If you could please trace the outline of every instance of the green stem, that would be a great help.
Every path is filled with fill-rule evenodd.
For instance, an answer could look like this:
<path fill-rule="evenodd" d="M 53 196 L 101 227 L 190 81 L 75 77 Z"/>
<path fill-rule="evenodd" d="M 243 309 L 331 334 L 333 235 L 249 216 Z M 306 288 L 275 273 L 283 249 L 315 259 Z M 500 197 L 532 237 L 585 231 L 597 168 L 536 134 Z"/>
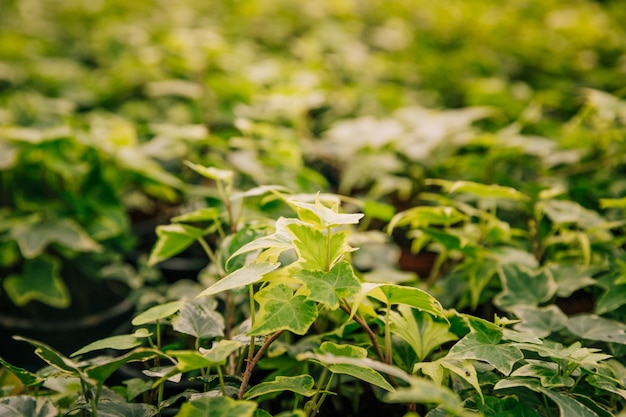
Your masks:
<path fill-rule="evenodd" d="M 332 233 L 331 228 L 329 225 L 327 228 L 327 251 L 326 268 L 326 272 L 330 271 L 331 267 L 331 246 L 332 242 L 331 237 L 332 239 Z"/>
<path fill-rule="evenodd" d="M 318 381 L 316 388 L 316 393 L 308 404 L 308 410 L 304 410 L 307 416 L 312 416 L 317 407 L 316 406 L 318 400 L 321 395 L 322 387 L 328 373 L 328 368 L 324 367 Z"/>
<path fill-rule="evenodd" d="M 217 260 L 216 256 L 214 252 L 206 241 L 203 237 L 199 237 L 197 240 L 200 244 L 207 255 L 211 261 L 214 265 L 217 265 Z"/>
<path fill-rule="evenodd" d="M 447 251 L 443 249 L 437 256 L 434 264 L 431 270 L 427 279 L 427 284 L 429 287 L 432 286 L 440 274 L 442 266 L 447 258 Z"/>
<path fill-rule="evenodd" d="M 222 370 L 220 365 L 217 365 L 216 367 L 220 384 L 222 394 L 225 398 L 227 396 L 225 388 L 225 384 Z"/>
<path fill-rule="evenodd" d="M 376 336 L 367 323 L 362 318 L 355 314 L 353 318 L 366 332 L 378 356 L 381 361 L 386 362 L 385 357 L 379 344 Z M 351 310 L 349 306 L 345 300 L 343 300 L 343 304 L 340 304 L 340 308 L 349 315 L 351 314 Z"/>
<path fill-rule="evenodd" d="M 317 414 L 319 411 L 324 401 L 327 396 L 331 386 L 334 376 L 335 375 L 331 373 L 323 393 L 322 394 L 320 399 L 314 404 L 310 414 L 311 417 Z"/>
<path fill-rule="evenodd" d="M 391 307 L 389 303 L 387 306 L 385 320 L 385 362 L 390 365 L 392 361 L 392 345 L 391 340 L 390 319 Z"/>

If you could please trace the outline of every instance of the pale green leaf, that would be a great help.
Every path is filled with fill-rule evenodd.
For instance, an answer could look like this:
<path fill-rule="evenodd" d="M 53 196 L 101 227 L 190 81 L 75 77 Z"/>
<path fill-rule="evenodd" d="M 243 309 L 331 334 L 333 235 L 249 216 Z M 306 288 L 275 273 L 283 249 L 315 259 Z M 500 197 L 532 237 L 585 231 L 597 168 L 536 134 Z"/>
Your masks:
<path fill-rule="evenodd" d="M 231 183 L 234 176 L 234 172 L 229 170 L 224 170 L 213 167 L 208 167 L 197 164 L 188 161 L 184 161 L 185 165 L 204 177 L 217 181 L 221 181 L 225 183 Z"/>
<path fill-rule="evenodd" d="M 108 378 L 116 371 L 130 362 L 139 361 L 145 361 L 157 357 L 171 361 L 170 357 L 158 350 L 150 348 L 137 348 L 121 356 L 110 357 L 106 357 L 85 368 L 85 371 L 88 376 L 100 382 L 104 382 Z"/>
<path fill-rule="evenodd" d="M 567 316 L 555 305 L 550 305 L 546 307 L 515 307 L 510 310 L 521 320 L 521 323 L 515 324 L 514 328 L 518 331 L 530 333 L 538 337 L 547 337 L 552 333 L 561 330 L 565 325 L 567 321 Z"/>
<path fill-rule="evenodd" d="M 579 338 L 597 341 L 609 342 L 622 344 L 626 344 L 626 325 L 617 321 L 604 318 L 591 314 L 582 314 L 571 318 L 566 322 L 566 329 Z"/>
<path fill-rule="evenodd" d="M 436 317 L 444 317 L 443 310 L 439 302 L 432 296 L 423 290 L 413 287 L 404 286 L 389 284 L 383 284 L 374 287 L 369 291 L 368 295 L 388 305 L 403 304 L 417 309 L 424 312 L 431 314 Z"/>
<path fill-rule="evenodd" d="M 254 386 L 247 391 L 244 396 L 244 399 L 252 399 L 269 393 L 278 392 L 291 391 L 306 397 L 314 396 L 317 391 L 313 389 L 314 383 L 314 379 L 309 375 L 300 375 L 295 377 L 277 376 L 274 381 L 263 382 Z"/>
<path fill-rule="evenodd" d="M 467 219 L 468 217 L 453 207 L 447 206 L 417 206 L 396 214 L 389 223 L 388 228 L 390 233 L 394 228 L 409 225 L 413 228 L 432 226 L 449 226 Z"/>
<path fill-rule="evenodd" d="M 210 361 L 221 364 L 225 363 L 225 362 L 229 355 L 241 347 L 243 343 L 233 340 L 224 339 L 214 343 L 210 349 L 206 350 L 202 349 L 201 352 L 204 357 Z"/>
<path fill-rule="evenodd" d="M 459 396 L 449 389 L 443 386 L 437 384 L 425 378 L 420 378 L 412 377 L 408 387 L 397 388 L 394 392 L 387 393 L 385 397 L 385 402 L 394 403 L 399 403 L 436 404 L 440 404 L 445 410 L 450 412 L 454 415 L 465 415 L 463 403 Z"/>
<path fill-rule="evenodd" d="M 524 356 L 520 349 L 514 346 L 505 344 L 499 344 L 502 338 L 502 330 L 496 326 L 483 320 L 473 317 L 470 321 L 471 332 L 453 346 L 446 357 L 448 359 L 472 359 L 484 361 L 492 365 L 501 372 L 506 375 L 510 373 L 517 361 L 522 360 Z"/>
<path fill-rule="evenodd" d="M 547 388 L 564 387 L 572 387 L 574 384 L 574 379 L 568 376 L 561 375 L 560 371 L 557 363 L 553 362 L 542 361 L 527 359 L 528 363 L 515 370 L 511 375 L 511 377 L 527 377 L 538 378 L 540 381 L 542 386 Z"/>
<path fill-rule="evenodd" d="M 50 243 L 56 243 L 73 250 L 84 252 L 97 252 L 102 250 L 101 246 L 91 238 L 83 228 L 72 219 L 67 219 L 49 218 L 42 216 L 33 216 L 14 225 L 10 231 L 10 235 L 17 243 L 24 257 L 31 259 L 39 256 Z"/>
<path fill-rule="evenodd" d="M 204 207 L 199 209 L 173 217 L 171 221 L 176 223 L 183 222 L 199 222 L 216 221 L 219 217 L 220 212 L 218 208 L 212 207 Z"/>
<path fill-rule="evenodd" d="M 507 311 L 509 311 L 516 307 L 525 306 L 537 306 L 551 299 L 555 294 L 558 287 L 551 275 L 542 270 L 532 270 L 522 265 L 510 264 L 506 264 L 501 266 L 498 273 L 504 289 L 494 299 L 494 303 L 499 307 Z"/>
<path fill-rule="evenodd" d="M 289 202 L 299 208 L 298 212 L 302 219 L 306 221 L 310 221 L 313 220 L 313 223 L 325 228 L 341 225 L 358 224 L 359 221 L 364 215 L 360 213 L 348 214 L 338 212 L 325 206 L 318 201 L 314 204 L 297 201 L 290 199 Z"/>
<path fill-rule="evenodd" d="M 225 364 L 230 354 L 231 354 L 243 345 L 239 342 L 225 339 L 215 343 L 210 349 L 200 351 L 190 350 L 169 350 L 167 354 L 177 359 L 176 369 L 180 372 L 187 372 L 199 369 L 209 368 L 213 366 Z"/>
<path fill-rule="evenodd" d="M 267 274 L 279 268 L 281 264 L 280 263 L 258 262 L 254 262 L 243 267 L 233 272 L 215 283 L 200 293 L 199 297 L 204 296 L 213 295 L 224 291 L 242 287 L 258 282 Z"/>
<path fill-rule="evenodd" d="M 482 199 L 497 199 L 519 201 L 524 201 L 529 200 L 527 196 L 514 188 L 493 184 L 485 184 L 467 181 L 452 181 L 436 179 L 426 180 L 426 184 L 432 184 L 440 186 L 449 193 L 462 193 L 469 194 Z"/>
<path fill-rule="evenodd" d="M 231 255 L 227 261 L 227 266 L 232 259 L 242 254 L 252 252 L 258 250 L 265 250 L 270 249 L 274 251 L 273 253 L 277 256 L 281 253 L 294 247 L 289 233 L 287 229 L 287 225 L 300 222 L 299 220 L 281 217 L 276 221 L 275 228 L 275 232 L 272 234 L 258 238 L 242 246 Z"/>
<path fill-rule="evenodd" d="M 132 324 L 135 326 L 143 325 L 149 323 L 156 322 L 160 320 L 171 316 L 178 312 L 181 307 L 185 304 L 183 301 L 174 301 L 152 307 L 138 315 L 132 320 Z"/>
<path fill-rule="evenodd" d="M 171 322 L 175 331 L 193 336 L 197 338 L 220 336 L 224 335 L 225 322 L 223 316 L 215 310 L 216 302 L 211 302 L 206 298 L 201 298 L 186 303 L 180 308 L 179 313 Z"/>
<path fill-rule="evenodd" d="M 22 275 L 10 275 L 4 279 L 2 283 L 7 294 L 16 305 L 23 306 L 32 300 L 37 300 L 54 307 L 61 308 L 65 308 L 69 306 L 71 302 L 69 291 L 59 273 L 61 265 L 57 259 L 46 256 L 40 256 L 31 260 L 25 260 Z"/>
<path fill-rule="evenodd" d="M 297 271 L 294 276 L 298 280 L 302 282 L 307 288 L 307 299 L 321 303 L 334 310 L 338 308 L 342 298 L 347 298 L 357 293 L 361 288 L 359 280 L 357 279 L 351 266 L 348 262 L 342 261 L 333 266 L 331 270 L 327 272 L 318 270 L 314 271 L 308 270 Z"/>
<path fill-rule="evenodd" d="M 3 417 L 57 417 L 59 412 L 50 399 L 43 397 L 36 397 L 23 395 L 0 398 L 0 415 Z"/>
<path fill-rule="evenodd" d="M 253 417 L 258 403 L 251 401 L 235 400 L 228 397 L 201 397 L 182 404 L 179 412 L 175 417 Z"/>
<path fill-rule="evenodd" d="M 302 335 L 306 333 L 317 317 L 318 313 L 315 303 L 306 299 L 303 295 L 294 295 L 292 290 L 286 284 L 278 284 L 266 287 L 262 289 L 255 295 L 255 299 L 259 304 L 259 310 L 254 325 L 248 335 L 256 336 L 265 335 L 281 330 L 288 330 L 296 334 Z"/>
<path fill-rule="evenodd" d="M 156 233 L 158 237 L 157 241 L 151 251 L 147 265 L 154 265 L 175 255 L 181 252 L 191 245 L 199 238 L 203 236 L 204 232 L 203 230 L 195 227 L 183 224 L 171 224 L 165 225 L 157 226 Z"/>
<path fill-rule="evenodd" d="M 131 349 L 142 344 L 142 340 L 132 335 L 117 335 L 97 340 L 87 345 L 76 351 L 69 356 L 73 357 L 97 350 L 108 349 L 122 350 Z"/>

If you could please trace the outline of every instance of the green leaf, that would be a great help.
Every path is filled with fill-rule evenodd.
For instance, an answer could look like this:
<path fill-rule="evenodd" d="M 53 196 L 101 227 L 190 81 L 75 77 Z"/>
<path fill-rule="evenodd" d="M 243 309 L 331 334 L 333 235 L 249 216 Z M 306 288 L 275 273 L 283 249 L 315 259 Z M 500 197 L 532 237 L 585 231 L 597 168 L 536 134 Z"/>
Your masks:
<path fill-rule="evenodd" d="M 497 199 L 519 201 L 525 201 L 529 199 L 526 195 L 515 189 L 510 187 L 502 186 L 495 184 L 485 184 L 467 181 L 451 181 L 436 179 L 430 179 L 425 181 L 426 184 L 432 184 L 440 186 L 449 193 L 463 193 L 470 194 L 482 199 Z"/>
<path fill-rule="evenodd" d="M 511 377 L 527 377 L 538 378 L 540 381 L 542 386 L 547 388 L 562 387 L 573 387 L 575 380 L 568 376 L 564 376 L 560 374 L 557 363 L 527 359 L 528 363 L 515 370 L 511 375 Z"/>
<path fill-rule="evenodd" d="M 232 182 L 234 177 L 234 172 L 229 170 L 224 170 L 213 167 L 208 167 L 197 164 L 188 161 L 184 161 L 185 165 L 204 177 L 217 181 L 221 181 L 227 184 Z"/>
<path fill-rule="evenodd" d="M 13 396 L 2 398 L 0 398 L 0 415 L 3 417 L 55 417 L 59 415 L 59 412 L 50 399 L 39 397 L 35 397 L 23 395 L 19 396 Z"/>
<path fill-rule="evenodd" d="M 314 379 L 309 375 L 300 375 L 292 377 L 282 376 L 277 376 L 274 381 L 263 382 L 254 386 L 247 391 L 244 396 L 244 399 L 252 399 L 269 393 L 278 392 L 291 391 L 306 397 L 314 396 L 317 391 L 313 389 L 314 383 Z"/>
<path fill-rule="evenodd" d="M 193 336 L 197 338 L 220 336 L 224 336 L 225 322 L 223 316 L 215 310 L 217 303 L 209 298 L 200 298 L 186 303 L 180 308 L 179 313 L 171 322 L 175 331 Z"/>
<path fill-rule="evenodd" d="M 298 355 L 298 359 L 312 359 L 323 365 L 334 373 L 348 375 L 389 391 L 393 391 L 394 389 L 381 374 L 374 369 L 371 365 L 372 361 L 366 358 L 367 352 L 365 349 L 351 345 L 340 345 L 330 342 L 324 342 L 315 353 L 308 352 L 302 355 Z"/>
<path fill-rule="evenodd" d="M 158 415 L 158 409 L 154 406 L 148 404 L 123 402 L 119 401 L 111 402 L 104 400 L 99 400 L 97 407 L 99 417 L 152 417 Z"/>
<path fill-rule="evenodd" d="M 184 224 L 170 224 L 166 225 L 157 226 L 156 233 L 158 237 L 157 241 L 151 251 L 148 262 L 148 266 L 152 266 L 181 252 L 191 245 L 198 239 L 204 235 L 204 230 Z"/>
<path fill-rule="evenodd" d="M 566 329 L 579 338 L 590 340 L 626 344 L 626 325 L 617 321 L 604 318 L 591 314 L 581 314 L 569 319 L 566 324 Z"/>
<path fill-rule="evenodd" d="M 432 315 L 423 313 L 415 313 L 413 309 L 406 305 L 400 305 L 397 312 L 392 311 L 390 317 L 391 333 L 403 339 L 412 347 L 416 354 L 419 361 L 423 361 L 434 349 L 449 341 L 456 340 L 457 336 L 450 332 L 450 324 L 442 319 L 435 320 Z"/>
<path fill-rule="evenodd" d="M 377 284 L 365 286 L 362 283 L 362 288 L 369 288 L 368 295 L 388 305 L 403 304 L 417 309 L 424 312 L 431 314 L 436 317 L 440 317 L 444 318 L 443 310 L 439 302 L 432 296 L 426 292 L 417 288 L 390 284 Z"/>
<path fill-rule="evenodd" d="M 467 219 L 467 216 L 453 207 L 447 206 L 417 206 L 396 214 L 391 220 L 388 226 L 390 234 L 394 228 L 409 225 L 414 229 L 429 226 L 449 226 Z"/>
<path fill-rule="evenodd" d="M 12 336 L 15 340 L 27 342 L 28 343 L 35 347 L 35 354 L 41 358 L 50 365 L 60 370 L 75 376 L 79 377 L 84 381 L 88 380 L 87 375 L 83 373 L 78 364 L 44 343 L 31 339 L 20 336 Z"/>
<path fill-rule="evenodd" d="M 239 400 L 235 400 L 228 397 L 202 397 L 197 399 L 188 401 L 182 405 L 179 412 L 175 417 L 253 417 L 258 404 L 252 401 Z"/>
<path fill-rule="evenodd" d="M 558 288 L 551 274 L 547 274 L 544 270 L 534 271 L 522 265 L 510 264 L 501 265 L 499 272 L 499 276 L 502 283 L 503 289 L 494 299 L 494 303 L 499 307 L 510 312 L 514 307 L 527 306 L 536 306 L 545 302 L 552 298 L 555 294 Z"/>
<path fill-rule="evenodd" d="M 319 302 L 334 310 L 338 308 L 342 298 L 347 298 L 359 292 L 361 287 L 359 281 L 355 275 L 351 265 L 345 261 L 341 261 L 333 266 L 329 272 L 319 271 L 303 270 L 295 273 L 294 277 L 305 285 L 308 290 L 306 294 L 308 300 Z"/>
<path fill-rule="evenodd" d="M 2 141 L 0 144 L 0 171 L 8 170 L 15 167 L 18 161 L 19 151 L 19 147 L 7 142 Z"/>
<path fill-rule="evenodd" d="M 596 281 L 591 276 L 598 271 L 594 271 L 594 269 L 585 267 L 581 265 L 571 264 L 558 263 L 548 265 L 548 270 L 552 275 L 557 285 L 557 297 L 566 298 L 572 295 L 576 290 L 595 285 Z"/>
<path fill-rule="evenodd" d="M 379 219 L 383 221 L 388 222 L 392 219 L 395 214 L 395 207 L 392 205 L 369 199 L 364 200 L 363 209 L 364 215 L 373 218 Z"/>
<path fill-rule="evenodd" d="M 451 412 L 454 416 L 468 415 L 463 406 L 463 403 L 459 396 L 449 389 L 439 385 L 425 378 L 412 377 L 408 387 L 397 388 L 394 392 L 387 393 L 384 398 L 385 402 L 394 403 L 441 404 L 445 410 Z"/>
<path fill-rule="evenodd" d="M 134 335 L 117 335 L 98 340 L 87 345 L 76 351 L 69 356 L 72 357 L 80 355 L 97 350 L 108 349 L 124 350 L 136 347 L 142 344 L 142 340 Z"/>
<path fill-rule="evenodd" d="M 289 200 L 289 202 L 299 208 L 298 213 L 303 220 L 325 228 L 341 225 L 358 224 L 359 221 L 364 215 L 360 213 L 349 214 L 343 213 L 339 213 L 335 210 L 329 208 L 320 203 L 319 199 L 316 200 L 315 204 L 301 202 L 299 201 Z"/>
<path fill-rule="evenodd" d="M 87 366 L 84 370 L 89 377 L 99 382 L 103 382 L 113 374 L 118 369 L 130 362 L 143 361 L 157 357 L 171 360 L 172 359 L 158 350 L 149 348 L 138 348 L 124 355 L 120 356 L 103 359 L 92 365 Z"/>
<path fill-rule="evenodd" d="M 279 268 L 281 264 L 280 263 L 258 262 L 253 262 L 233 272 L 215 283 L 200 293 L 197 297 L 212 295 L 225 291 L 246 286 L 259 281 L 267 274 Z"/>
<path fill-rule="evenodd" d="M 326 270 L 342 259 L 345 254 L 353 250 L 348 244 L 348 235 L 347 231 L 339 231 L 332 234 L 329 241 L 328 236 L 308 224 L 302 223 L 292 223 L 287 226 L 298 256 L 298 263 L 302 269 L 317 270 Z"/>
<path fill-rule="evenodd" d="M 27 370 L 13 365 L 7 362 L 2 358 L 0 356 L 0 365 L 9 371 L 18 378 L 23 385 L 27 387 L 38 387 L 44 384 L 45 380 L 38 375 L 31 372 Z"/>
<path fill-rule="evenodd" d="M 543 394 L 555 403 L 559 409 L 559 413 L 560 417 L 599 417 L 596 413 L 583 404 L 577 401 L 573 398 L 557 391 L 547 389 L 541 386 L 539 381 L 526 378 L 509 378 L 511 379 L 500 380 L 493 389 L 498 390 L 520 387 L 524 387 L 536 392 Z"/>
<path fill-rule="evenodd" d="M 42 216 L 32 216 L 16 224 L 10 231 L 10 235 L 17 243 L 24 257 L 30 259 L 40 256 L 46 247 L 51 243 L 55 242 L 65 247 L 76 251 L 85 252 L 98 252 L 102 250 L 101 246 L 90 237 L 79 224 L 70 219 L 66 219 L 50 218 Z"/>
<path fill-rule="evenodd" d="M 294 247 L 289 233 L 287 229 L 287 225 L 300 222 L 299 220 L 281 217 L 276 221 L 275 228 L 275 232 L 272 234 L 258 238 L 244 245 L 235 251 L 225 263 L 230 267 L 231 260 L 242 254 L 265 249 L 272 253 L 266 253 L 267 259 L 272 259 L 271 256 L 278 257 L 281 253 Z"/>
<path fill-rule="evenodd" d="M 510 310 L 522 321 L 513 327 L 518 331 L 530 333 L 537 337 L 547 337 L 552 333 L 561 330 L 565 325 L 568 319 L 566 315 L 555 305 L 550 305 L 546 307 L 515 307 Z"/>
<path fill-rule="evenodd" d="M 175 357 L 178 361 L 176 367 L 181 372 L 187 372 L 198 369 L 202 369 L 225 364 L 230 354 L 238 349 L 243 345 L 239 342 L 225 339 L 218 342 L 215 342 L 211 348 L 200 352 L 191 350 L 172 351 L 168 351 L 168 355 Z"/>
<path fill-rule="evenodd" d="M 17 306 L 23 306 L 32 300 L 36 300 L 57 308 L 68 308 L 71 302 L 69 291 L 59 273 L 60 267 L 60 263 L 57 259 L 46 256 L 40 256 L 32 260 L 26 260 L 24 263 L 24 269 L 22 275 L 10 275 L 3 280 L 3 286 L 8 295 Z"/>
<path fill-rule="evenodd" d="M 143 325 L 149 323 L 156 322 L 160 320 L 171 316 L 180 310 L 180 308 L 186 303 L 182 301 L 174 301 L 152 307 L 138 315 L 132 320 L 132 324 L 135 326 Z"/>
<path fill-rule="evenodd" d="M 292 290 L 285 284 L 279 284 L 266 287 L 261 290 L 255 295 L 255 299 L 259 304 L 260 308 L 254 325 L 248 335 L 255 336 L 266 335 L 281 330 L 288 330 L 296 334 L 301 335 L 306 333 L 317 317 L 318 313 L 315 302 L 306 300 L 306 296 L 300 295 L 294 295 Z"/>
<path fill-rule="evenodd" d="M 576 224 L 584 228 L 589 229 L 599 227 L 607 222 L 596 212 L 585 208 L 576 202 L 568 200 L 546 200 L 538 204 L 538 208 L 544 212 L 549 219 L 557 225 L 568 224 Z"/>
<path fill-rule="evenodd" d="M 218 208 L 212 207 L 204 207 L 199 209 L 173 217 L 171 221 L 176 223 L 180 223 L 216 221 L 219 219 L 220 211 Z"/>
<path fill-rule="evenodd" d="M 446 358 L 449 359 L 472 359 L 484 361 L 492 365 L 499 371 L 506 375 L 510 374 L 516 362 L 522 360 L 524 356 L 520 349 L 514 346 L 498 344 L 502 338 L 502 329 L 492 324 L 477 318 L 471 318 L 470 323 L 471 331 L 451 348 Z"/>

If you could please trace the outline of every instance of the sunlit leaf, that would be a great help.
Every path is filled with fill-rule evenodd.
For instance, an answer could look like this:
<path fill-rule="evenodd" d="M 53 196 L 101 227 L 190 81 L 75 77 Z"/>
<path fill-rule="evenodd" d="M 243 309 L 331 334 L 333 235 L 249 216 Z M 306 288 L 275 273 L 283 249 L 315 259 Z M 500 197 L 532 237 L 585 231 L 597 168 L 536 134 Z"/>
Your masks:
<path fill-rule="evenodd" d="M 281 263 L 270 263 L 266 262 L 260 263 L 254 262 L 243 267 L 233 272 L 215 283 L 200 293 L 199 296 L 205 296 L 217 294 L 224 291 L 242 287 L 249 285 L 261 280 L 265 275 L 279 268 Z"/>
<path fill-rule="evenodd" d="M 223 181 L 224 183 L 228 183 L 232 182 L 234 176 L 234 172 L 229 170 L 224 170 L 213 167 L 208 167 L 197 164 L 187 161 L 185 161 L 185 165 L 192 169 L 199 174 L 207 178 L 217 181 Z"/>
<path fill-rule="evenodd" d="M 432 296 L 423 290 L 413 287 L 388 284 L 382 284 L 371 287 L 367 295 L 389 305 L 404 304 L 437 317 L 444 317 L 442 308 L 439 302 Z"/>
<path fill-rule="evenodd" d="M 306 221 L 313 221 L 313 223 L 325 228 L 341 225 L 358 224 L 359 221 L 364 215 L 360 213 L 348 214 L 338 212 L 325 206 L 318 201 L 314 204 L 297 201 L 290 199 L 289 202 L 299 208 L 298 212 L 302 219 Z"/>
<path fill-rule="evenodd" d="M 572 387 L 575 381 L 571 377 L 562 375 L 558 368 L 558 364 L 554 362 L 541 361 L 528 359 L 526 364 L 515 370 L 511 375 L 511 377 L 528 377 L 537 378 L 541 381 L 541 385 L 548 388 L 561 387 Z"/>
<path fill-rule="evenodd" d="M 387 229 L 391 232 L 394 228 L 407 225 L 411 225 L 412 228 L 416 228 L 430 226 L 449 226 L 467 219 L 468 217 L 453 207 L 447 206 L 417 206 L 396 214 L 391 220 Z"/>
<path fill-rule="evenodd" d="M 441 404 L 444 409 L 456 415 L 468 415 L 464 410 L 463 403 L 459 396 L 449 389 L 443 386 L 437 384 L 425 378 L 420 378 L 412 377 L 408 387 L 402 387 L 385 395 L 385 402 L 396 403 Z"/>
<path fill-rule="evenodd" d="M 436 179 L 426 181 L 427 184 L 432 184 L 440 186 L 449 193 L 463 193 L 470 194 L 483 199 L 498 199 L 520 201 L 524 201 L 529 200 L 527 196 L 514 188 L 493 184 L 485 184 L 467 181 L 451 181 Z"/>
<path fill-rule="evenodd" d="M 348 244 L 348 234 L 345 230 L 332 233 L 330 239 L 320 231 L 304 223 L 293 223 L 286 226 L 290 234 L 298 256 L 298 262 L 301 268 L 313 270 L 326 270 L 330 268 L 344 256 L 348 252 L 353 251 Z"/>
<path fill-rule="evenodd" d="M 218 208 L 212 207 L 204 207 L 199 209 L 173 217 L 171 221 L 176 223 L 181 222 L 198 222 L 215 221 L 218 219 L 220 212 Z"/>

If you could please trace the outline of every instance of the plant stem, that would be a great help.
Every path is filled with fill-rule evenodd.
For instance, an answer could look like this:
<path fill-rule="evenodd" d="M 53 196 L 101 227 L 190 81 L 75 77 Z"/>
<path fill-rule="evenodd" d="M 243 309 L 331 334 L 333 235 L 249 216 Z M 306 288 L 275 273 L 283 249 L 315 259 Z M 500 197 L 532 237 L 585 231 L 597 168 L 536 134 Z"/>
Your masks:
<path fill-rule="evenodd" d="M 252 372 L 256 364 L 261 358 L 264 354 L 267 349 L 285 330 L 279 330 L 266 339 L 264 343 L 260 348 L 258 352 L 250 359 L 247 361 L 246 368 L 242 377 L 242 382 L 238 394 L 238 399 L 242 399 L 249 381 L 251 377 Z M 253 344 L 251 349 L 254 349 Z"/>
<path fill-rule="evenodd" d="M 217 365 L 216 367 L 220 384 L 222 394 L 225 398 L 227 396 L 225 388 L 225 384 L 222 370 L 220 365 Z"/>
<path fill-rule="evenodd" d="M 390 318 L 391 308 L 390 304 L 387 304 L 385 319 L 385 353 L 386 363 L 389 364 L 391 363 L 392 355 L 391 332 L 390 327 Z"/>
<path fill-rule="evenodd" d="M 386 362 L 385 357 L 378 341 L 375 334 L 364 320 L 356 314 L 352 317 L 366 332 L 375 350 L 381 361 Z M 340 308 L 349 315 L 351 314 L 351 310 L 347 304 L 348 303 L 344 300 L 344 304 L 340 304 Z"/>
<path fill-rule="evenodd" d="M 327 228 L 327 251 L 326 268 L 326 272 L 330 271 L 331 267 L 331 247 L 332 239 L 331 241 L 332 235 L 331 228 L 329 225 Z"/>
<path fill-rule="evenodd" d="M 331 373 L 323 393 L 322 394 L 320 399 L 314 404 L 310 414 L 309 414 L 311 417 L 318 413 L 327 395 L 333 380 L 334 376 L 335 375 Z"/>
<path fill-rule="evenodd" d="M 200 237 L 196 240 L 199 242 L 203 249 L 214 265 L 217 265 L 217 260 L 216 256 L 214 252 L 203 237 Z"/>

